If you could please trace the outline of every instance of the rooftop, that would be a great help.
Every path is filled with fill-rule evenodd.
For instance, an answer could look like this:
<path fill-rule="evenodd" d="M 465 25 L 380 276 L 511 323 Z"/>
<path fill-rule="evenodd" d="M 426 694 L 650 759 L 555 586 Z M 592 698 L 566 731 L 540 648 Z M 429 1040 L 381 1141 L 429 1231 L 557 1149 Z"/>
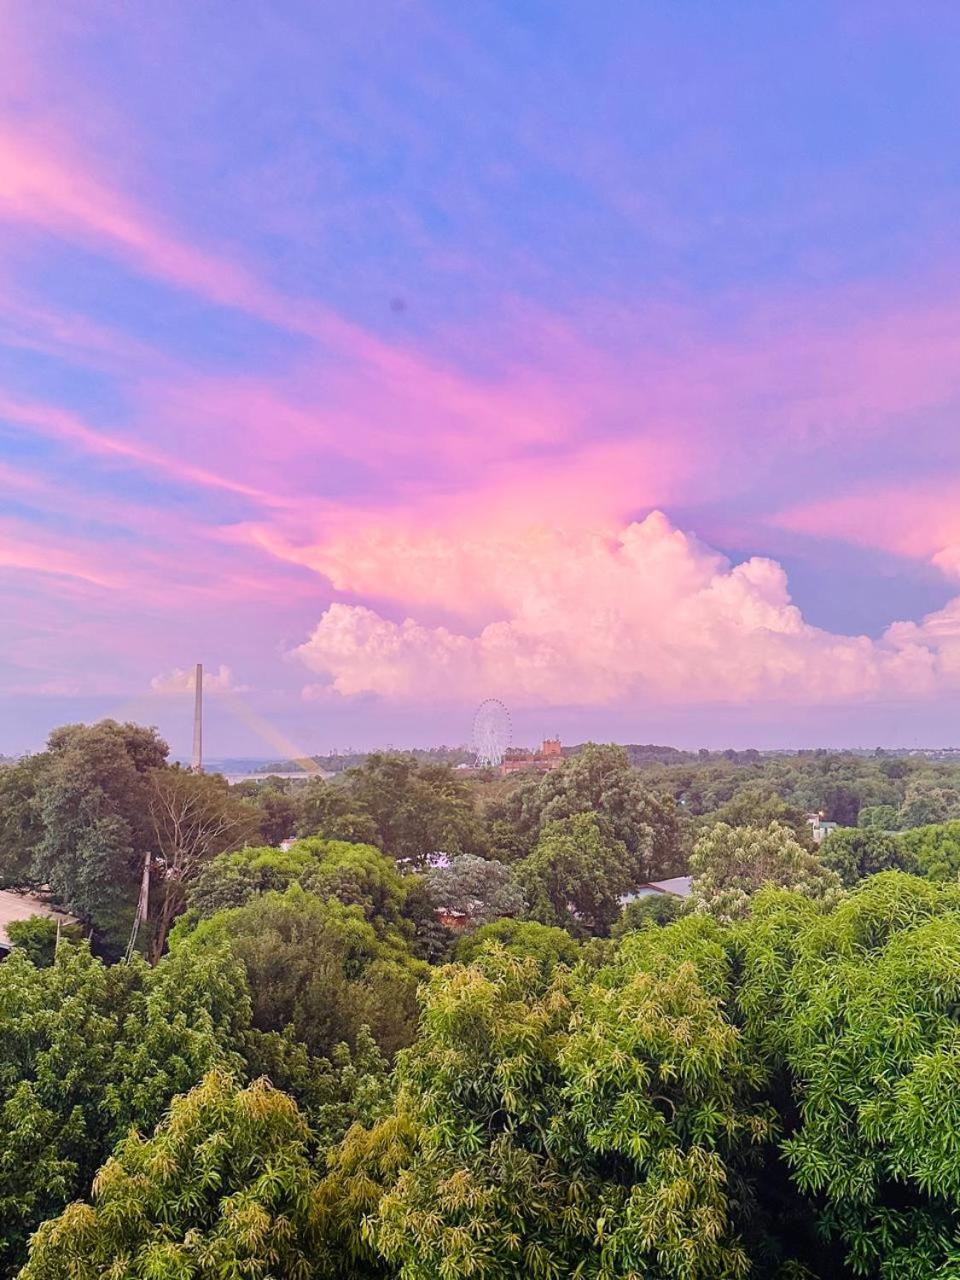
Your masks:
<path fill-rule="evenodd" d="M 9 924 L 38 915 L 54 919 L 59 919 L 65 924 L 77 923 L 75 918 L 48 905 L 44 899 L 31 894 L 0 890 L 0 949 L 7 950 L 11 947 L 6 929 Z"/>

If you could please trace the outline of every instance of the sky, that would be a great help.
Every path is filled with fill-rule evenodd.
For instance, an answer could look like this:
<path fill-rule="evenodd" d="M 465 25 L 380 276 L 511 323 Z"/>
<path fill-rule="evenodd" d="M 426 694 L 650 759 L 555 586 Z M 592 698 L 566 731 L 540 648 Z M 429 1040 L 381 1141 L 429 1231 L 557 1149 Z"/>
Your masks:
<path fill-rule="evenodd" d="M 109 715 L 157 724 L 177 753 L 189 752 L 192 664 L 207 666 L 207 749 L 224 757 L 469 741 L 476 704 L 494 696 L 510 707 L 515 741 L 608 739 L 696 746 L 954 745 L 960 716 L 960 77 L 960 9 L 953 3 L 601 0 L 354 1 L 169 0 L 150 6 L 111 0 L 0 0 L 0 753 L 37 749 L 55 724 Z"/>

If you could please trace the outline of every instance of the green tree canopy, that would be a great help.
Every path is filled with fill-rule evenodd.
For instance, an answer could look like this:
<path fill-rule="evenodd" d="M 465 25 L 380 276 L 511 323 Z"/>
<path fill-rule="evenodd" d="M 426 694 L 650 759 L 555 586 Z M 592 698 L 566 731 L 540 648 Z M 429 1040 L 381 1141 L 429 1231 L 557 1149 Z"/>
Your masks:
<path fill-rule="evenodd" d="M 265 846 L 250 846 L 216 856 L 201 868 L 195 881 L 187 890 L 187 909 L 191 918 L 210 916 L 221 910 L 242 906 L 259 895 L 272 891 L 283 891 L 300 878 L 316 859 L 303 842 L 286 850 Z"/>
<path fill-rule="evenodd" d="M 50 758 L 45 753 L 26 757 L 16 762 L 0 766 L 0 887 L 26 885 L 32 881 L 35 855 L 43 835 L 43 826 L 40 804 L 40 784 Z"/>
<path fill-rule="evenodd" d="M 14 949 L 25 955 L 39 968 L 53 963 L 59 937 L 64 941 L 79 943 L 83 936 L 80 926 L 60 923 L 55 919 L 45 915 L 36 915 L 23 919 L 11 921 L 6 927 L 7 936 Z"/>
<path fill-rule="evenodd" d="M 244 966 L 251 994 L 254 1026 L 261 1031 L 282 1031 L 288 1024 L 312 1055 L 328 1057 L 341 1041 L 355 1048 L 361 1027 L 368 1027 L 383 1050 L 389 1054 L 411 1041 L 416 1023 L 416 988 L 426 969 L 412 954 L 401 932 L 388 928 L 377 929 L 365 919 L 361 908 L 317 897 L 295 883 L 284 893 L 269 893 L 200 921 L 194 927 L 185 919 L 170 936 L 174 953 L 199 954 L 229 950 Z"/>
<path fill-rule="evenodd" d="M 896 830 L 899 826 L 899 817 L 897 807 L 889 804 L 882 804 L 861 808 L 858 815 L 858 827 L 886 831 Z"/>
<path fill-rule="evenodd" d="M 401 864 L 417 869 L 426 866 L 430 857 L 439 852 L 452 856 L 463 853 L 481 853 L 486 851 L 486 838 L 471 791 L 451 767 L 445 764 L 423 763 L 411 755 L 372 753 L 362 764 L 346 771 L 336 783 L 311 782 L 307 792 L 300 833 L 373 842 Z"/>
<path fill-rule="evenodd" d="M 125 1138 L 94 1179 L 92 1203 L 72 1203 L 60 1217 L 44 1224 L 35 1238 L 20 1280 L 101 1280 L 107 1276 L 135 1280 L 294 1280 L 343 1274 L 328 1249 L 316 1193 L 319 1180 L 313 1164 L 310 1131 L 294 1102 L 262 1080 L 242 1089 L 226 1074 L 213 1071 L 185 1096 L 174 1100 L 169 1114 L 149 1139 L 134 1133 Z"/>
<path fill-rule="evenodd" d="M 242 970 L 225 956 L 167 958 L 152 971 L 139 961 L 107 967 L 85 948 L 62 942 L 54 965 L 40 968 L 16 950 L 0 967 L 0 1257 L 0 1269 L 21 1261 L 26 1239 L 44 1218 L 60 1212 L 68 1201 L 86 1190 L 90 1178 L 131 1124 L 153 1126 L 175 1094 L 189 1088 L 215 1063 L 242 1065 L 237 1052 L 250 1017 Z"/>
<path fill-rule="evenodd" d="M 481 926 L 458 940 L 454 957 L 459 963 L 470 964 L 484 951 L 499 945 L 508 953 L 536 959 L 545 973 L 551 972 L 558 964 L 575 965 L 580 957 L 580 946 L 567 930 L 531 921 L 505 918 Z"/>
<path fill-rule="evenodd" d="M 806 847 L 811 844 L 811 832 L 805 811 L 778 795 L 774 783 L 758 781 L 747 784 L 738 789 L 730 799 L 720 805 L 709 814 L 710 823 L 721 822 L 733 827 L 746 826 L 767 826 L 774 821 L 791 829 L 795 839 Z"/>
<path fill-rule="evenodd" d="M 250 801 L 257 809 L 259 817 L 259 838 L 267 845 L 275 846 L 295 835 L 301 818 L 305 791 L 299 781 L 295 787 L 292 780 L 266 774 L 262 780 L 246 779 L 232 787 L 235 793 Z"/>
<path fill-rule="evenodd" d="M 534 852 L 519 865 L 518 872 L 528 900 L 532 917 L 545 924 L 562 926 L 577 934 L 590 933 L 605 935 L 619 914 L 621 896 L 634 886 L 630 859 L 624 843 L 614 837 L 604 821 L 593 813 L 582 813 L 551 823 L 544 828 Z"/>
<path fill-rule="evenodd" d="M 828 834 L 818 851 L 823 866 L 836 871 L 845 887 L 851 887 L 866 877 L 887 870 L 897 869 L 911 871 L 916 869 L 916 860 L 905 843 L 881 831 L 867 828 L 841 828 Z"/>
<path fill-rule="evenodd" d="M 766 884 L 779 885 L 828 903 L 836 900 L 841 891 L 839 878 L 835 871 L 825 868 L 817 857 L 797 842 L 789 829 L 775 822 L 764 828 L 750 827 L 733 828 L 721 823 L 714 826 L 699 839 L 690 860 L 693 884 L 687 907 L 696 912 L 706 912 L 724 920 L 738 919 L 749 912 L 752 895 Z"/>
<path fill-rule="evenodd" d="M 934 880 L 957 880 L 960 875 L 960 821 L 949 821 L 944 823 L 918 827 L 904 832 L 897 837 L 897 843 L 903 851 L 905 867 L 915 866 L 919 874 Z"/>
<path fill-rule="evenodd" d="M 469 854 L 462 854 L 453 858 L 446 865 L 429 868 L 424 876 L 426 889 L 436 906 L 461 915 L 469 925 L 484 925 L 504 916 L 515 916 L 522 913 L 525 905 L 524 896 L 514 871 L 507 864 Z"/>
<path fill-rule="evenodd" d="M 527 779 L 500 803 L 490 806 L 491 822 L 504 824 L 524 840 L 525 852 L 531 853 L 546 825 L 587 811 L 601 817 L 610 833 L 624 844 L 629 856 L 630 874 L 636 882 L 679 873 L 684 870 L 680 828 L 672 796 L 654 791 L 630 765 L 626 751 L 620 746 L 589 744 L 565 760 L 561 767 L 540 778 Z M 511 836 L 497 827 L 499 846 L 509 847 Z"/>
<path fill-rule="evenodd" d="M 272 891 L 284 891 L 295 882 L 318 897 L 333 898 L 347 906 L 359 906 L 368 920 L 398 925 L 408 934 L 422 913 L 420 878 L 410 875 L 401 875 L 393 859 L 371 845 L 312 837 L 298 841 L 286 850 L 266 847 L 250 847 L 218 856 L 203 867 L 187 898 L 192 917 L 209 916 L 222 909 L 242 906 L 259 895 Z"/>
<path fill-rule="evenodd" d="M 304 888 L 320 897 L 331 897 L 344 904 L 359 906 L 367 919 L 399 924 L 405 917 L 408 898 L 417 883 L 414 877 L 401 875 L 394 860 L 372 845 L 308 838 L 295 844 L 292 851 L 309 855 L 310 859 L 299 879 Z"/>
<path fill-rule="evenodd" d="M 758 1234 L 744 1173 L 750 1168 L 750 1150 L 770 1138 L 774 1116 L 759 1095 L 765 1070 L 724 1014 L 734 972 L 714 922 L 693 919 L 671 929 L 637 936 L 623 947 L 617 964 L 581 981 L 565 967 L 546 972 L 535 956 L 521 957 L 496 949 L 480 954 L 472 965 L 439 971 L 429 983 L 420 1038 L 398 1065 L 398 1113 L 412 1137 L 404 1166 L 368 1209 L 368 1235 L 402 1273 L 430 1280 L 465 1274 L 486 1280 L 573 1275 L 698 1280 L 745 1276 L 750 1263 L 740 1228 Z"/>
<path fill-rule="evenodd" d="M 44 832 L 34 854 L 35 875 L 49 883 L 59 901 L 119 947 L 126 939 L 138 893 L 144 854 L 152 848 L 153 836 L 150 820 L 150 774 L 164 766 L 168 748 L 153 730 L 106 720 L 92 726 L 68 725 L 53 732 L 48 743 L 48 762 L 39 775 L 37 799 Z"/>
<path fill-rule="evenodd" d="M 647 927 L 665 925 L 679 918 L 684 909 L 684 900 L 672 893 L 654 892 L 627 902 L 611 931 L 611 936 L 617 940 L 630 932 Z"/>
<path fill-rule="evenodd" d="M 866 879 L 829 914 L 795 895 L 766 891 L 756 896 L 752 918 L 742 931 L 744 978 L 738 1001 L 749 1034 L 789 1072 L 797 1115 L 784 1147 L 796 1187 L 820 1205 L 819 1228 L 843 1243 L 852 1273 L 886 1280 L 953 1275 L 960 1264 L 960 1155 L 956 1144 L 960 1125 L 960 1062 L 956 1018 L 960 1000 L 960 886 L 936 884 L 891 871 Z"/>
<path fill-rule="evenodd" d="M 307 784 L 302 795 L 297 834 L 302 837 L 316 836 L 321 838 L 379 844 L 379 832 L 373 816 L 361 807 L 341 779 L 333 782 L 314 777 Z"/>

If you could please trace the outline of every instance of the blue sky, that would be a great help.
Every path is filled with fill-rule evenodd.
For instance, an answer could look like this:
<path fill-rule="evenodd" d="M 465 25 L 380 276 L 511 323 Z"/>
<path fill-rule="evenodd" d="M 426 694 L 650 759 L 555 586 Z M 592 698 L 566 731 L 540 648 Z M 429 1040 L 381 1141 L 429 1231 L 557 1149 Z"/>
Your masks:
<path fill-rule="evenodd" d="M 7 622 L 0 645 L 0 750 L 27 750 L 62 720 L 126 713 L 160 724 L 178 751 L 190 745 L 185 672 L 199 658 L 210 668 L 210 745 L 219 755 L 464 739 L 481 696 L 504 698 L 525 741 L 545 733 L 717 745 L 948 741 L 960 696 L 958 338 L 958 9 L 947 4 L 472 4 L 170 3 L 136 11 L 114 3 L 0 3 L 0 593 Z"/>

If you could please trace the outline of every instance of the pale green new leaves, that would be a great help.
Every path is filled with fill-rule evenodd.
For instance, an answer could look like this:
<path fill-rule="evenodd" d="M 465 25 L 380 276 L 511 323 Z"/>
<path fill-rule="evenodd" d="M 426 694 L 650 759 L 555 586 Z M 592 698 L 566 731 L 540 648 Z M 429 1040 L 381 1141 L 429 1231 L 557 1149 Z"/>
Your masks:
<path fill-rule="evenodd" d="M 727 922 L 742 918 L 749 912 L 751 896 L 765 884 L 789 889 L 831 905 L 841 897 L 841 883 L 836 873 L 824 867 L 816 856 L 800 845 L 789 828 L 772 821 L 767 827 L 732 827 L 722 823 L 716 824 L 698 841 L 689 862 L 694 884 L 687 904 L 690 910 L 708 914 Z"/>
<path fill-rule="evenodd" d="M 893 1279 L 958 1275 L 948 1260 L 957 1253 L 956 1216 L 960 1195 L 960 886 L 928 883 L 895 871 L 868 878 L 831 913 L 824 914 L 794 897 L 767 891 L 755 898 L 751 922 L 742 929 L 744 978 L 739 999 L 750 1030 L 784 1063 L 791 1076 L 800 1122 L 784 1148 L 799 1189 L 827 1198 L 822 1224 L 844 1241 L 854 1273 Z"/>
<path fill-rule="evenodd" d="M 738 1236 L 737 1219 L 745 1206 L 740 1167 L 743 1152 L 772 1136 L 772 1114 L 756 1097 L 764 1072 L 723 1012 L 731 971 L 715 924 L 697 919 L 628 939 L 614 964 L 594 975 L 554 969 L 492 947 L 468 967 L 443 970 L 429 985 L 420 1040 L 401 1057 L 399 1107 L 417 1137 L 409 1162 L 368 1221 L 368 1233 L 405 1280 L 421 1280 L 592 1277 L 605 1280 L 724 1280 L 746 1275 L 750 1262 Z"/>
<path fill-rule="evenodd" d="M 324 1246 L 323 1215 L 317 1200 L 318 1179 L 309 1159 L 309 1131 L 291 1099 L 262 1081 L 240 1090 L 229 1076 L 214 1071 L 187 1095 L 177 1099 L 152 1139 L 133 1134 L 124 1140 L 94 1180 L 92 1204 L 75 1203 L 37 1233 L 20 1280 L 228 1280 L 298 1280 L 334 1274 Z"/>

